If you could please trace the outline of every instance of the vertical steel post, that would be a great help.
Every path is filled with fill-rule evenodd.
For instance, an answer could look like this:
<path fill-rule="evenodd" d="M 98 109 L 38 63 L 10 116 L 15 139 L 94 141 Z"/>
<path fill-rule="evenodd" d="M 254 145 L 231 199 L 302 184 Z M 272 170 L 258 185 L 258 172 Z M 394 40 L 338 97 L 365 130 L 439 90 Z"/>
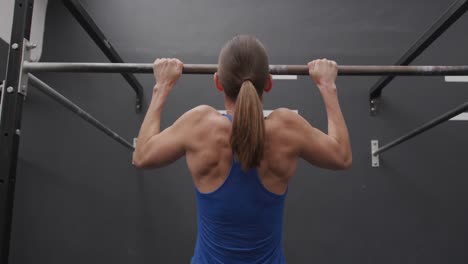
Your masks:
<path fill-rule="evenodd" d="M 3 96 L 0 124 L 0 263 L 4 264 L 8 263 L 10 243 L 15 186 L 16 176 L 16 168 L 17 164 L 23 103 L 25 95 L 22 91 L 22 70 L 24 47 L 25 41 L 29 40 L 31 25 L 34 0 L 16 0 L 14 8 L 13 22 L 7 66 L 6 77 L 2 96 Z"/>

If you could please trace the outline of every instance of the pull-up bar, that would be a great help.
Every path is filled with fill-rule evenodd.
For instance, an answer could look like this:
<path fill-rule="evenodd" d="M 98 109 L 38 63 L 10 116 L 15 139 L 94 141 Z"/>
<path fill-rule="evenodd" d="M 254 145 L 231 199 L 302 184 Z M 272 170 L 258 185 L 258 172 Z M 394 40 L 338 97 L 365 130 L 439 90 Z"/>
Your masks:
<path fill-rule="evenodd" d="M 338 68 L 338 74 L 344 76 L 380 76 L 384 75 L 397 76 L 445 76 L 468 75 L 468 66 L 369 66 L 347 65 L 340 65 Z M 117 73 L 129 72 L 130 73 L 153 73 L 153 64 L 149 63 L 73 63 L 47 62 L 24 62 L 23 69 L 27 72 L 72 72 Z M 277 75 L 309 75 L 307 65 L 270 65 L 270 73 Z M 212 74 L 216 72 L 218 66 L 215 64 L 184 64 L 183 73 L 188 74 Z"/>

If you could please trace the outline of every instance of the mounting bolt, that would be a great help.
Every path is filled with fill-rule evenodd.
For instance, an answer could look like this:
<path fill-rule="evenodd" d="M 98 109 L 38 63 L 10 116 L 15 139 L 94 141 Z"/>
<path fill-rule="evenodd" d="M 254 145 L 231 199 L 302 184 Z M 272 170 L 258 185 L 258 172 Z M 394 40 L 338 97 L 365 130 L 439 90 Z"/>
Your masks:
<path fill-rule="evenodd" d="M 20 129 L 16 129 L 15 133 L 19 136 L 21 133 Z"/>
<path fill-rule="evenodd" d="M 27 48 L 30 50 L 34 49 L 38 46 L 37 45 L 36 43 L 29 43 L 28 45 L 27 43 Z"/>
<path fill-rule="evenodd" d="M 7 92 L 10 93 L 12 93 L 14 90 L 14 88 L 10 86 L 7 88 Z"/>
<path fill-rule="evenodd" d="M 375 108 L 373 107 L 372 106 L 371 111 L 375 111 Z"/>
<path fill-rule="evenodd" d="M 17 43 L 13 43 L 11 47 L 13 50 L 19 49 L 18 48 L 18 44 Z"/>

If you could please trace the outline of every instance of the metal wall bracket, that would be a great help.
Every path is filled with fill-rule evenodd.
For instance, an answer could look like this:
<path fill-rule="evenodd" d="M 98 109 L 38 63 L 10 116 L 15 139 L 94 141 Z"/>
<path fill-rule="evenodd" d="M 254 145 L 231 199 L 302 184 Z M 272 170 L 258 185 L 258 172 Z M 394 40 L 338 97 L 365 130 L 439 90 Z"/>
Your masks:
<path fill-rule="evenodd" d="M 4 94 L 4 90 L 5 80 L 2 80 L 1 84 L 0 85 L 0 121 L 1 123 L 2 115 L 2 109 Z"/>
<path fill-rule="evenodd" d="M 369 100 L 370 106 L 370 114 L 373 116 L 377 114 L 379 109 L 380 103 L 381 98 L 379 97 L 370 97 L 370 102 Z"/>
<path fill-rule="evenodd" d="M 468 11 L 468 0 L 455 0 L 433 25 L 431 25 L 428 29 L 398 60 L 394 65 L 409 65 L 425 51 L 435 41 Z M 372 86 L 369 92 L 371 101 L 373 99 L 380 98 L 383 90 L 395 77 L 395 75 L 389 75 L 381 78 Z M 375 111 L 371 111 L 371 115 L 376 115 L 379 108 L 375 107 Z"/>
<path fill-rule="evenodd" d="M 374 167 L 375 168 L 380 166 L 379 155 L 380 154 L 374 155 L 373 153 L 379 149 L 379 144 L 378 140 L 371 140 L 371 147 L 372 167 Z"/>
<path fill-rule="evenodd" d="M 136 138 L 133 138 L 133 146 L 135 150 L 136 148 L 138 138 L 134 137 Z M 132 157 L 132 161 L 131 162 L 133 166 L 134 164 L 133 158 Z"/>
<path fill-rule="evenodd" d="M 65 6 L 91 38 L 102 51 L 106 56 L 112 63 L 124 63 L 124 62 L 120 55 L 114 48 L 108 39 L 101 30 L 88 12 L 83 5 L 80 0 L 61 0 Z M 122 75 L 136 93 L 136 105 L 135 105 L 137 113 L 141 112 L 143 105 L 144 95 L 143 91 L 143 87 L 133 74 L 128 72 L 121 72 Z"/>
<path fill-rule="evenodd" d="M 28 73 L 24 71 L 24 67 L 23 69 L 24 64 L 22 63 L 20 67 L 20 71 L 21 71 L 18 88 L 18 93 L 22 94 L 26 99 L 28 84 Z M 31 60 L 31 48 L 32 46 L 27 39 L 24 39 L 23 44 L 23 48 L 22 55 L 23 53 L 22 62 Z"/>

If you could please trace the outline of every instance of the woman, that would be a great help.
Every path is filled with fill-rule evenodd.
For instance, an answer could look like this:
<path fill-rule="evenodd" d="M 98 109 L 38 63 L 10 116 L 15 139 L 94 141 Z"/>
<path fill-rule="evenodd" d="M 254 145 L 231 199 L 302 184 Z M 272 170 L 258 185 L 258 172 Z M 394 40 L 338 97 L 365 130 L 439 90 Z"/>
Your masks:
<path fill-rule="evenodd" d="M 219 67 L 214 79 L 217 89 L 224 92 L 225 106 L 228 114 L 222 115 L 210 106 L 199 106 L 185 113 L 170 128 L 160 131 L 161 113 L 167 97 L 182 73 L 183 64 L 178 59 L 157 59 L 154 65 L 156 84 L 148 111 L 141 128 L 133 158 L 135 166 L 141 168 L 157 168 L 170 164 L 185 155 L 195 185 L 198 209 L 198 236 L 192 263 L 285 263 L 281 242 L 282 238 L 283 209 L 289 181 L 294 173 L 300 157 L 321 168 L 336 169 L 346 169 L 351 166 L 352 156 L 347 128 L 339 106 L 335 82 L 337 71 L 336 62 L 325 60 L 312 61 L 308 64 L 310 74 L 323 96 L 328 116 L 328 135 L 313 127 L 299 115 L 287 109 L 276 109 L 264 120 L 262 103 L 263 93 L 269 91 L 272 85 L 266 48 L 255 37 L 242 35 L 235 37 L 224 46 L 219 56 Z"/>

